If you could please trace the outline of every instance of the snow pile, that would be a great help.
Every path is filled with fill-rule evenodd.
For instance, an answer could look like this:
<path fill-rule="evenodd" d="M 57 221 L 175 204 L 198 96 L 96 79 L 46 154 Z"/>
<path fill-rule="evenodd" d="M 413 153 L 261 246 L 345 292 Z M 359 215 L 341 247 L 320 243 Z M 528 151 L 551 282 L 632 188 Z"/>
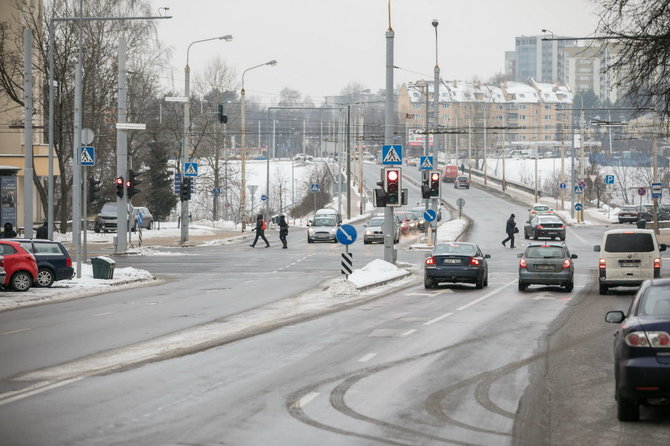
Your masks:
<path fill-rule="evenodd" d="M 364 287 L 372 284 L 394 279 L 409 275 L 408 271 L 399 268 L 392 264 L 380 259 L 375 259 L 362 268 L 363 269 L 356 270 L 349 276 L 348 280 L 354 284 L 358 288 Z"/>

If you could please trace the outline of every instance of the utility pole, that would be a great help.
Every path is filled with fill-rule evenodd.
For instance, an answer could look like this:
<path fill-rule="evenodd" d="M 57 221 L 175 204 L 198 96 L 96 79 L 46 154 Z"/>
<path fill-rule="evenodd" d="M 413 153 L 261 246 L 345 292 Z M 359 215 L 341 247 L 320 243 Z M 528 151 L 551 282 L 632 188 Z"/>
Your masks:
<path fill-rule="evenodd" d="M 394 32 L 391 25 L 391 2 L 389 0 L 388 5 L 388 27 L 385 34 L 386 40 L 386 81 L 385 104 L 384 140 L 386 145 L 392 145 L 395 121 L 394 116 L 394 85 L 393 81 L 394 67 Z M 387 206 L 384 209 L 384 261 L 395 264 L 397 256 L 397 252 L 394 247 L 394 214 L 393 207 Z M 403 191 L 398 191 L 401 196 Z"/>

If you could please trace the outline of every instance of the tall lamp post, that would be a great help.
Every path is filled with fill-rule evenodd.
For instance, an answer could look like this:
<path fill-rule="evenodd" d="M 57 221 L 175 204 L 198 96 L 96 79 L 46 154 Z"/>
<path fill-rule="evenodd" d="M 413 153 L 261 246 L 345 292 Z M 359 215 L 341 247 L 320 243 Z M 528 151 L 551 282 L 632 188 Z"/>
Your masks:
<path fill-rule="evenodd" d="M 432 25 L 435 30 L 435 55 L 434 78 L 434 113 L 434 123 L 435 135 L 433 139 L 432 155 L 433 157 L 434 168 L 438 168 L 438 139 L 439 119 L 439 88 L 440 68 L 438 62 L 438 20 L 433 18 Z M 431 208 L 437 214 L 439 210 L 439 197 L 433 197 L 431 201 Z M 436 218 L 432 223 L 433 234 L 432 235 L 434 239 L 436 238 L 437 222 Z M 429 241 L 430 246 L 431 241 Z"/>
<path fill-rule="evenodd" d="M 215 40 L 224 40 L 228 42 L 233 39 L 233 35 L 225 35 L 223 36 L 215 37 L 191 42 L 187 49 L 187 53 L 185 71 L 185 88 L 184 93 L 186 99 L 184 105 L 183 141 L 182 141 L 180 166 L 182 177 L 182 188 L 185 174 L 185 165 L 188 160 L 188 148 L 190 144 L 189 132 L 190 130 L 190 79 L 189 54 L 191 47 L 195 44 Z M 181 243 L 186 243 L 188 240 L 189 210 L 188 201 L 182 201 L 181 206 Z"/>
<path fill-rule="evenodd" d="M 240 203 L 242 211 L 241 225 L 242 225 L 241 229 L 244 233 L 246 226 L 246 214 L 245 210 L 246 192 L 246 122 L 246 103 L 244 83 L 244 76 L 249 71 L 264 66 L 273 66 L 277 64 L 277 61 L 273 59 L 265 63 L 253 66 L 244 70 L 241 79 L 241 98 L 240 102 L 241 110 L 241 194 Z"/>

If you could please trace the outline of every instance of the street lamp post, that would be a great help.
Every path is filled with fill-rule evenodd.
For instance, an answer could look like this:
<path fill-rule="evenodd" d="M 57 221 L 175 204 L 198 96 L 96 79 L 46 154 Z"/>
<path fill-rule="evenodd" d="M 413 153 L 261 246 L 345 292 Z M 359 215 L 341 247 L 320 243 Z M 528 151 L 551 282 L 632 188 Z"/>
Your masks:
<path fill-rule="evenodd" d="M 265 63 L 253 66 L 244 70 L 241 79 L 241 98 L 240 102 L 241 112 L 241 191 L 240 204 L 242 213 L 241 220 L 241 229 L 244 233 L 246 226 L 246 214 L 245 210 L 246 192 L 246 115 L 246 100 L 244 84 L 244 77 L 247 72 L 253 69 L 268 65 L 273 66 L 277 64 L 277 61 L 273 59 Z"/>
<path fill-rule="evenodd" d="M 233 39 L 233 35 L 225 35 L 223 36 L 215 37 L 191 42 L 187 49 L 187 53 L 185 71 L 185 87 L 184 94 L 186 98 L 184 105 L 183 137 L 181 151 L 180 167 L 182 176 L 182 188 L 185 172 L 185 165 L 188 160 L 188 149 L 190 142 L 189 134 L 190 122 L 190 79 L 189 54 L 191 47 L 195 44 L 215 40 L 224 40 L 228 42 Z M 181 243 L 185 243 L 188 241 L 189 211 L 188 201 L 181 201 Z"/>

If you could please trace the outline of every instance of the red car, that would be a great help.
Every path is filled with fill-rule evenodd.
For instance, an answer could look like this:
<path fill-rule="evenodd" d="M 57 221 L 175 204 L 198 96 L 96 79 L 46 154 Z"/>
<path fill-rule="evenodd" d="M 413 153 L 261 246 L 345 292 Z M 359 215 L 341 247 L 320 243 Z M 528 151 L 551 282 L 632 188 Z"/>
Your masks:
<path fill-rule="evenodd" d="M 10 286 L 17 291 L 24 291 L 28 290 L 37 277 L 38 271 L 36 261 L 34 256 L 23 248 L 19 243 L 6 240 L 0 240 L 0 255 L 2 258 L 0 261 L 0 267 L 4 268 L 6 274 L 2 285 L 6 287 Z"/>

